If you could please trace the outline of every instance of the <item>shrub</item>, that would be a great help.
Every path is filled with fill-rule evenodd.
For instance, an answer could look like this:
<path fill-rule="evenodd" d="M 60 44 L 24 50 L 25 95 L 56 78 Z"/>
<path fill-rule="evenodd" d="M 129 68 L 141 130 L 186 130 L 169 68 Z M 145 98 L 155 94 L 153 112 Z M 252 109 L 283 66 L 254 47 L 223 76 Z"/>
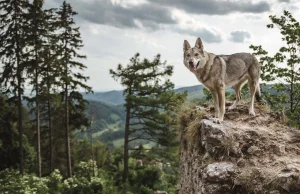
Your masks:
<path fill-rule="evenodd" d="M 0 193 L 8 194 L 12 193 L 17 194 L 22 194 L 27 193 L 25 194 L 44 193 L 49 193 L 49 189 L 47 185 L 47 178 L 39 178 L 35 176 L 30 174 L 26 174 L 22 177 L 19 173 L 18 171 L 11 169 L 7 169 L 0 172 Z"/>
<path fill-rule="evenodd" d="M 73 177 L 63 180 L 62 176 L 58 170 L 54 170 L 48 177 L 39 178 L 34 175 L 30 174 L 24 174 L 22 177 L 17 170 L 9 169 L 4 170 L 0 172 L 0 193 L 7 194 L 13 193 L 16 194 L 34 194 L 39 193 L 48 194 L 58 194 L 62 193 L 69 194 L 102 194 L 103 186 L 102 179 L 96 176 L 92 176 L 91 170 L 91 166 L 95 165 L 95 161 L 91 161 L 87 162 L 81 162 L 78 168 L 78 170 Z M 98 174 L 97 167 L 96 169 L 96 174 Z"/>

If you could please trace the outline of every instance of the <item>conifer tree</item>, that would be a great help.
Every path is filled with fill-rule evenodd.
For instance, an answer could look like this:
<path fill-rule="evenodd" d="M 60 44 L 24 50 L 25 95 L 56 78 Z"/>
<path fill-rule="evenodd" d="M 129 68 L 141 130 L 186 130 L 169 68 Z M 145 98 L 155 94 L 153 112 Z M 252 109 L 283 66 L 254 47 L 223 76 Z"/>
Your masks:
<path fill-rule="evenodd" d="M 33 86 L 33 90 L 35 91 L 34 103 L 35 101 L 35 116 L 36 126 L 37 146 L 38 176 L 41 177 L 41 147 L 40 132 L 41 134 L 40 127 L 40 80 L 42 79 L 41 74 L 42 66 L 45 64 L 42 58 L 42 54 L 49 32 L 48 26 L 49 26 L 48 22 L 49 17 L 45 14 L 47 13 L 43 10 L 43 0 L 34 0 L 29 6 L 28 12 L 26 20 L 27 23 L 26 28 L 26 32 L 27 40 L 29 48 L 30 64 L 32 64 L 28 69 L 28 74 L 31 79 L 31 82 Z"/>
<path fill-rule="evenodd" d="M 59 63 L 57 62 L 59 53 L 58 45 L 58 41 L 55 33 L 56 33 L 58 27 L 56 24 L 57 19 L 55 13 L 56 9 L 52 8 L 44 11 L 46 15 L 47 23 L 46 22 L 48 31 L 47 35 L 46 42 L 43 46 L 41 56 L 43 61 L 43 65 L 41 67 L 41 75 L 42 79 L 40 84 L 41 88 L 40 94 L 43 98 L 42 103 L 44 103 L 45 117 L 44 119 L 47 124 L 48 122 L 49 140 L 49 153 L 50 173 L 54 171 L 53 148 L 53 137 L 52 110 L 55 106 L 55 100 L 58 96 L 57 91 L 60 84 L 59 80 L 60 72 Z"/>
<path fill-rule="evenodd" d="M 28 8 L 28 0 L 1 0 L 0 5 L 0 55 L 2 62 L 4 66 L 1 75 L 1 83 L 7 88 L 7 92 L 12 93 L 18 105 L 18 123 L 20 156 L 20 172 L 23 176 L 24 168 L 23 139 L 23 125 L 22 104 L 23 86 L 25 79 L 23 74 L 24 74 L 28 65 L 27 61 L 26 61 L 28 57 L 25 52 L 26 42 L 25 24 L 26 18 L 25 16 L 27 12 Z"/>
<path fill-rule="evenodd" d="M 78 70 L 83 70 L 87 67 L 80 62 L 76 61 L 76 59 L 83 59 L 87 57 L 78 53 L 78 52 L 83 46 L 79 29 L 75 24 L 74 17 L 77 13 L 73 11 L 73 9 L 70 4 L 64 1 L 62 5 L 56 13 L 58 17 L 57 25 L 58 29 L 57 35 L 59 48 L 58 48 L 60 52 L 58 62 L 60 66 L 61 78 L 60 82 L 64 92 L 65 112 L 65 121 L 66 141 L 68 176 L 71 177 L 72 175 L 71 155 L 70 146 L 70 117 L 70 102 L 69 97 L 71 93 L 79 90 L 80 88 L 85 90 L 87 92 L 92 92 L 91 88 L 84 83 L 89 79 L 85 76 L 78 72 Z"/>
<path fill-rule="evenodd" d="M 126 182 L 128 178 L 128 173 L 129 143 L 136 140 L 141 139 L 152 141 L 165 146 L 169 145 L 175 138 L 175 132 L 173 127 L 171 127 L 174 121 L 170 113 L 172 109 L 179 105 L 184 101 L 186 94 L 176 94 L 174 90 L 174 84 L 169 79 L 173 72 L 173 67 L 163 62 L 160 61 L 160 55 L 156 56 L 152 62 L 146 59 L 140 61 L 138 53 L 130 60 L 130 64 L 125 67 L 119 64 L 116 71 L 110 69 L 110 73 L 115 80 L 120 80 L 121 84 L 125 87 L 124 91 L 125 101 L 126 117 L 124 143 L 124 166 L 123 181 Z"/>
<path fill-rule="evenodd" d="M 56 55 L 55 45 L 50 41 L 45 45 L 44 46 L 42 53 L 42 57 L 44 62 L 42 67 L 41 68 L 41 73 L 42 79 L 40 85 L 40 95 L 41 101 L 43 108 L 44 111 L 41 112 L 43 116 L 41 119 L 43 119 L 44 123 L 47 123 L 48 127 L 49 137 L 49 167 L 50 173 L 53 172 L 54 168 L 53 155 L 53 135 L 52 112 L 56 105 L 55 101 L 58 97 L 57 91 L 56 91 L 59 84 L 57 79 L 59 76 L 59 72 L 56 71 L 60 68 L 56 68 L 57 64 L 55 63 Z"/>

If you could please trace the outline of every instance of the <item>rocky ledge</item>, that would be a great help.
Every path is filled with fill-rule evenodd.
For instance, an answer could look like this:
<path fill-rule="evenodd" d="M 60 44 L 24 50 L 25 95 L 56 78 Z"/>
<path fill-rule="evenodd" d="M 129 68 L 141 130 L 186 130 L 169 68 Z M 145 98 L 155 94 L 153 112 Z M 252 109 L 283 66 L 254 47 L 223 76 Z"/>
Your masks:
<path fill-rule="evenodd" d="M 179 194 L 245 194 L 249 193 L 258 194 L 300 194 L 300 131 L 288 126 L 283 114 L 277 113 L 271 113 L 265 105 L 256 105 L 256 116 L 252 117 L 249 116 L 247 107 L 243 105 L 238 106 L 236 110 L 226 113 L 224 122 L 220 124 L 213 123 L 212 119 L 213 109 L 208 107 L 198 107 L 191 105 L 182 109 L 179 118 L 181 147 L 180 148 L 180 177 Z"/>

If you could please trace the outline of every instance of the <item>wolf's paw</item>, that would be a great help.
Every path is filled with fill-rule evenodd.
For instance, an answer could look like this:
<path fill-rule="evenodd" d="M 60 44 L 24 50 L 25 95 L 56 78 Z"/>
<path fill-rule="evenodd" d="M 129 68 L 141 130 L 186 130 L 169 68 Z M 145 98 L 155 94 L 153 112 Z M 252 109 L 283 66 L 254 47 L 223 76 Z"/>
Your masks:
<path fill-rule="evenodd" d="M 251 116 L 255 116 L 255 114 L 254 110 L 249 110 L 249 115 Z"/>
<path fill-rule="evenodd" d="M 219 124 L 223 121 L 218 118 L 213 118 L 213 122 Z"/>
<path fill-rule="evenodd" d="M 219 115 L 220 114 L 216 112 L 215 114 L 215 118 L 218 118 Z"/>
<path fill-rule="evenodd" d="M 232 110 L 236 108 L 236 105 L 234 104 L 232 105 L 229 107 L 228 106 L 228 110 Z"/>

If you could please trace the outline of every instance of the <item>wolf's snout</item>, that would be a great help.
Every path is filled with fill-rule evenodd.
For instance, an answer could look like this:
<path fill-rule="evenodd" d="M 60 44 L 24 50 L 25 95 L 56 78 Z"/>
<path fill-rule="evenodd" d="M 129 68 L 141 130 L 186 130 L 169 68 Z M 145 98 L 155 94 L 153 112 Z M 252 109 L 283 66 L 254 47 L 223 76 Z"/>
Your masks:
<path fill-rule="evenodd" d="M 189 61 L 189 67 L 190 71 L 195 72 L 196 71 L 196 67 L 194 65 L 193 61 Z"/>

